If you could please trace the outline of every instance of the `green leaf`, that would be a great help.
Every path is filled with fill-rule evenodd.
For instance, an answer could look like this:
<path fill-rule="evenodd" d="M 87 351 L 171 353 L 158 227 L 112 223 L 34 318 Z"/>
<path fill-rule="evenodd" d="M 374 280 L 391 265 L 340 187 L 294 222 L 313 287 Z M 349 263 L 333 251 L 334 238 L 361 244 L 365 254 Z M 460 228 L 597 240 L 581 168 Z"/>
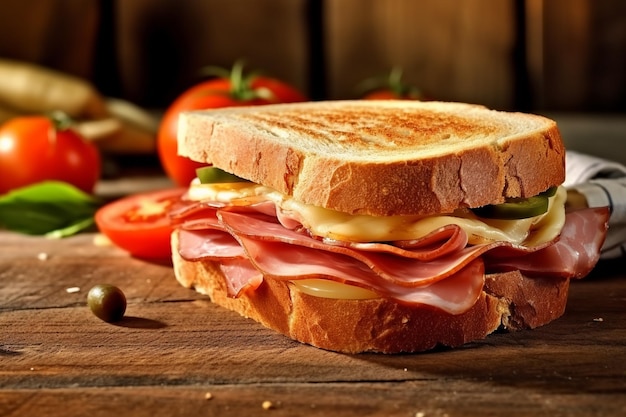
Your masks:
<path fill-rule="evenodd" d="M 45 234 L 46 237 L 51 238 L 61 238 L 73 235 L 79 233 L 80 231 L 88 229 L 94 225 L 95 223 L 93 216 L 82 220 L 78 220 L 71 224 L 63 228 L 54 230 Z"/>
<path fill-rule="evenodd" d="M 99 199 L 86 193 L 67 183 L 56 181 L 46 181 L 14 190 L 0 197 L 0 226 L 21 233 L 35 235 L 45 235 L 49 237 L 65 237 L 79 232 L 93 226 L 93 216 L 102 203 Z"/>

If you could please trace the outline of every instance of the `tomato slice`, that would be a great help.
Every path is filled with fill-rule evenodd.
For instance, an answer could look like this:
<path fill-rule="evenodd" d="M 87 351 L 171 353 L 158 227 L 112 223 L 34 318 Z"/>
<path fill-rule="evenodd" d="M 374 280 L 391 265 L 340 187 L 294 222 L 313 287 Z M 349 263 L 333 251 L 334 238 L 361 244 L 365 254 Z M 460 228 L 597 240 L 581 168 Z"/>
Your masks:
<path fill-rule="evenodd" d="M 174 188 L 136 194 L 121 198 L 105 205 L 98 210 L 95 215 L 95 221 L 100 231 L 106 236 L 117 246 L 127 251 L 132 255 L 141 258 L 163 259 L 171 257 L 170 236 L 173 228 L 170 223 L 168 212 L 176 203 L 180 201 L 187 188 Z"/>

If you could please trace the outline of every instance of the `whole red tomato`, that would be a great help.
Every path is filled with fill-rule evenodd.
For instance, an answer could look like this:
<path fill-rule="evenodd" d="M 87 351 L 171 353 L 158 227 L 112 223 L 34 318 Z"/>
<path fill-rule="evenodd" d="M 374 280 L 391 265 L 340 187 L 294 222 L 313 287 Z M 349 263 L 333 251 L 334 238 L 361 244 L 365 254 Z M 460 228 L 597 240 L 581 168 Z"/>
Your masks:
<path fill-rule="evenodd" d="M 188 186 L 195 176 L 196 169 L 205 165 L 177 155 L 177 135 L 178 115 L 183 111 L 217 108 L 251 105 L 261 105 L 273 103 L 285 103 L 307 101 L 306 97 L 295 88 L 284 82 L 273 78 L 256 75 L 243 76 L 241 64 L 237 63 L 230 72 L 223 70 L 218 77 L 200 83 L 183 92 L 167 109 L 160 123 L 157 139 L 157 149 L 161 163 L 167 175 L 177 184 L 181 186 Z"/>
<path fill-rule="evenodd" d="M 57 118 L 36 115 L 13 118 L 0 126 L 0 195 L 13 189 L 47 180 L 55 180 L 67 182 L 90 194 L 101 175 L 101 161 L 99 152 L 95 145 L 85 139 L 68 124 L 68 119 L 63 117 Z"/>

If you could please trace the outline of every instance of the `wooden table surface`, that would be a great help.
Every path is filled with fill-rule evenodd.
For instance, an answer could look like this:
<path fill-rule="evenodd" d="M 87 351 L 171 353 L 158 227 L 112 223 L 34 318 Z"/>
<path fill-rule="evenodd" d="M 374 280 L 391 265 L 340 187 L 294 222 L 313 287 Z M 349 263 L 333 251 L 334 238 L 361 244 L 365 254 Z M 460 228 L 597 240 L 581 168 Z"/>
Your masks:
<path fill-rule="evenodd" d="M 500 333 L 458 349 L 406 355 L 341 355 L 294 342 L 234 313 L 213 305 L 207 298 L 177 284 L 171 266 L 134 259 L 115 247 L 94 245 L 95 233 L 85 233 L 58 241 L 0 232 L 0 416 L 205 416 L 425 416 L 626 416 L 626 272 L 624 259 L 600 264 L 590 277 L 572 283 L 567 311 L 563 317 L 542 328 L 514 333 Z M 119 285 L 129 300 L 125 319 L 116 324 L 104 323 L 92 315 L 85 302 L 88 290 L 98 282 Z"/>

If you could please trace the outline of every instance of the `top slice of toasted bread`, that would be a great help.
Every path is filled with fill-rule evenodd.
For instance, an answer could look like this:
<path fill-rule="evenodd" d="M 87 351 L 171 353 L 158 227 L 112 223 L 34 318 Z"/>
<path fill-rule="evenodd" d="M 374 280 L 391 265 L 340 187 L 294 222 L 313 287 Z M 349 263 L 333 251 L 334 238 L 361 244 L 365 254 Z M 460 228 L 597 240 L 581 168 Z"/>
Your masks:
<path fill-rule="evenodd" d="M 405 101 L 327 101 L 194 111 L 181 114 L 179 121 L 178 154 L 211 164 L 244 178 L 273 188 L 302 202 L 353 214 L 387 215 L 410 214 L 425 215 L 447 213 L 459 208 L 501 203 L 508 197 L 526 197 L 534 195 L 563 182 L 565 150 L 555 121 L 540 116 L 491 110 L 481 106 L 460 103 Z"/>

